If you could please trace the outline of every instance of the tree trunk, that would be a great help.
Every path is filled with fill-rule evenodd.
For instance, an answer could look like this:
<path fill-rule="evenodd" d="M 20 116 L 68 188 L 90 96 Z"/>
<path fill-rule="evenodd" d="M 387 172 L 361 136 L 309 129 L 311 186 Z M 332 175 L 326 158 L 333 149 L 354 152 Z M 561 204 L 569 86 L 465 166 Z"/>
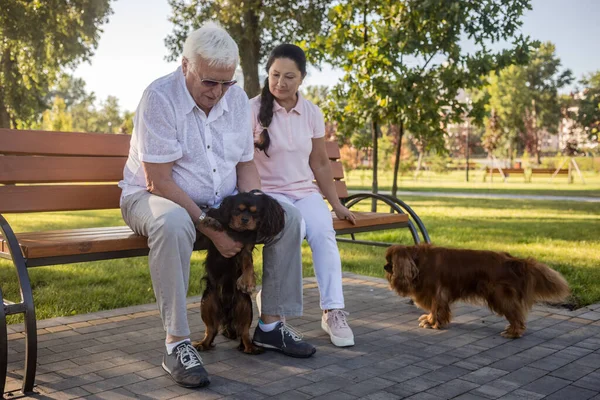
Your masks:
<path fill-rule="evenodd" d="M 378 164 L 378 122 L 374 116 L 371 121 L 372 140 L 373 168 L 372 193 L 377 194 L 378 192 L 378 182 L 377 178 Z M 372 198 L 371 212 L 377 212 L 377 200 Z"/>
<path fill-rule="evenodd" d="M 541 165 L 541 144 L 540 142 L 537 128 L 536 127 L 535 134 L 535 139 L 536 153 L 537 165 Z"/>
<path fill-rule="evenodd" d="M 0 128 L 11 128 L 11 120 L 7 105 L 5 102 L 5 90 L 0 84 Z M 10 55 L 8 48 L 6 48 L 0 58 L 0 68 L 2 68 L 2 73 L 5 77 L 9 76 L 8 71 L 8 65 L 7 65 L 10 61 L 9 55 Z"/>
<path fill-rule="evenodd" d="M 239 48 L 240 54 L 240 58 L 244 79 L 244 89 L 249 98 L 257 96 L 260 92 L 260 86 L 258 69 L 258 65 L 260 61 L 260 50 L 261 46 L 260 35 L 260 20 L 257 12 L 251 7 L 247 7 L 247 9 L 243 14 L 243 24 L 240 28 L 243 32 Z"/>
<path fill-rule="evenodd" d="M 416 180 L 420 171 L 422 165 L 423 155 L 423 151 L 421 151 L 420 150 L 418 159 L 417 164 L 417 166 L 415 172 L 415 176 L 414 174 L 415 180 Z"/>
<path fill-rule="evenodd" d="M 11 128 L 10 117 L 10 116 L 1 96 L 2 96 L 2 93 L 0 93 L 0 128 Z"/>
<path fill-rule="evenodd" d="M 392 192 L 392 196 L 397 197 L 398 181 L 398 174 L 400 165 L 400 161 L 402 142 L 404 132 L 403 121 L 404 120 L 400 119 L 398 129 L 397 140 L 396 153 L 396 157 L 394 165 L 393 180 Z"/>

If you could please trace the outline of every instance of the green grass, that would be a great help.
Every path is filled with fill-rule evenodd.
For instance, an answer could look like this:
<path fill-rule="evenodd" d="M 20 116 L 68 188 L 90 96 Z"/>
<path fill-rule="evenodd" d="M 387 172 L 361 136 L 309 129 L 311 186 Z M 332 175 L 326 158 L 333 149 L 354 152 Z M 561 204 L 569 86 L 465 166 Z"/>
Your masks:
<path fill-rule="evenodd" d="M 495 174 L 493 182 L 483 182 L 483 170 L 470 171 L 470 182 L 465 181 L 465 171 L 453 171 L 446 174 L 438 174 L 431 172 L 423 172 L 416 181 L 413 174 L 404 175 L 399 178 L 399 190 L 406 191 L 424 192 L 439 191 L 453 193 L 459 192 L 472 193 L 502 193 L 535 195 L 600 197 L 600 174 L 592 171 L 583 171 L 585 184 L 576 176 L 573 183 L 568 183 L 567 177 L 559 176 L 552 181 L 550 176 L 534 176 L 531 183 L 525 183 L 522 175 L 509 176 L 505 183 L 501 178 Z M 348 170 L 345 179 L 350 189 L 371 190 L 372 180 L 372 170 Z M 392 173 L 388 171 L 379 174 L 378 185 L 380 190 L 391 190 L 392 184 Z"/>
<path fill-rule="evenodd" d="M 573 291 L 572 304 L 582 306 L 600 301 L 600 206 L 596 204 L 569 202 L 484 199 L 468 199 L 404 197 L 405 201 L 421 216 L 434 243 L 445 246 L 506 251 L 522 257 L 535 257 L 561 272 L 569 282 Z M 154 298 L 146 257 L 36 268 L 30 269 L 37 315 L 40 319 L 88 312 L 153 302 Z M 81 227 L 123 225 L 119 210 L 106 211 L 5 215 L 16 232 Z M 339 244 L 344 270 L 366 275 L 383 277 L 384 248 L 346 244 Z M 19 289 L 11 262 L 0 260 L 0 282 L 5 298 L 14 301 L 19 300 Z M 360 234 L 357 238 L 399 243 L 411 243 L 408 230 Z M 201 294 L 200 278 L 203 272 L 204 251 L 193 254 L 189 295 Z M 303 250 L 304 276 L 312 276 L 313 272 L 309 249 L 305 243 Z M 255 261 L 260 273 L 261 256 L 258 250 Z M 19 316 L 12 316 L 11 322 L 19 321 Z M 361 204 L 365 210 L 368 204 Z"/>

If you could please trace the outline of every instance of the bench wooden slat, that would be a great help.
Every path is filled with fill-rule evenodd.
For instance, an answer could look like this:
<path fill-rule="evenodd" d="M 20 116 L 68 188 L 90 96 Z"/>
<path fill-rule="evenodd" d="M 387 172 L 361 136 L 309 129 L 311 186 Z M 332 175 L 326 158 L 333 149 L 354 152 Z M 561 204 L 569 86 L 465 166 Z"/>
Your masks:
<path fill-rule="evenodd" d="M 119 208 L 121 190 L 115 183 L 113 185 L 61 185 L 17 186 L 0 186 L 0 213 L 42 212 L 51 211 L 65 211 L 107 209 Z"/>
<path fill-rule="evenodd" d="M 326 141 L 326 148 L 329 159 L 333 160 L 337 160 L 341 158 L 339 146 L 336 142 Z"/>
<path fill-rule="evenodd" d="M 118 229 L 110 228 L 110 232 L 99 234 L 104 228 L 76 229 L 68 231 L 62 231 L 63 235 L 52 235 L 53 231 L 24 233 L 17 235 L 24 257 L 29 258 L 33 258 L 52 257 L 93 253 L 134 250 L 147 248 L 147 238 L 133 233 L 129 227 L 123 226 Z M 2 251 L 7 254 L 7 247 L 2 238 L 0 237 L 2 244 Z"/>
<path fill-rule="evenodd" d="M 128 156 L 131 136 L 118 134 L 81 133 L 75 132 L 58 132 L 0 129 L 0 154 L 44 155 L 105 156 Z"/>
<path fill-rule="evenodd" d="M 531 169 L 532 174 L 536 174 L 553 175 L 556 171 L 556 169 L 536 168 Z M 557 175 L 568 175 L 569 171 L 568 169 L 559 169 Z"/>
<path fill-rule="evenodd" d="M 336 190 L 338 197 L 342 199 L 348 197 L 348 192 L 347 188 L 346 183 L 345 181 L 336 180 L 334 183 L 336 188 Z"/>
<path fill-rule="evenodd" d="M 115 182 L 123 179 L 123 170 L 127 157 L 77 157 L 19 156 L 1 156 L 0 161 L 0 183 L 49 183 L 72 182 Z"/>
<path fill-rule="evenodd" d="M 137 250 L 147 248 L 147 238 L 136 234 L 127 226 L 116 227 L 94 228 L 48 231 L 42 232 L 30 232 L 17 234 L 18 241 L 25 257 L 29 259 L 78 255 L 94 253 Z M 386 225 L 407 222 L 409 217 L 404 214 L 393 214 L 362 212 L 355 212 L 358 224 L 354 225 L 345 220 L 340 220 L 332 213 L 335 230 Z M 8 257 L 8 248 L 2 236 L 0 236 L 0 256 Z"/>
<path fill-rule="evenodd" d="M 344 177 L 344 175 L 343 166 L 341 162 L 332 160 L 331 162 L 330 160 L 331 171 L 332 169 L 333 178 L 337 180 L 345 178 Z"/>

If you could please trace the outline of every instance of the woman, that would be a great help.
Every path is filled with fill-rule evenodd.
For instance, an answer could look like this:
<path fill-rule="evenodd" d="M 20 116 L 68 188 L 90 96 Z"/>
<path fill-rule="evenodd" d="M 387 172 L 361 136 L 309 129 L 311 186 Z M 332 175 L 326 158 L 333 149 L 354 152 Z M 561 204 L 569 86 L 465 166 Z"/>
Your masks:
<path fill-rule="evenodd" d="M 256 153 L 255 162 L 261 178 L 263 191 L 279 200 L 293 205 L 300 210 L 304 220 L 303 230 L 312 251 L 314 267 L 320 292 L 320 303 L 323 313 L 321 326 L 330 336 L 332 343 L 337 346 L 354 346 L 354 336 L 347 323 L 342 286 L 341 262 L 330 211 L 323 199 L 319 188 L 332 207 L 338 218 L 355 223 L 355 216 L 341 204 L 337 195 L 325 145 L 325 126 L 323 116 L 318 107 L 302 97 L 298 90 L 306 74 L 306 58 L 302 49 L 292 44 L 283 44 L 272 50 L 267 65 L 267 76 L 261 95 L 251 100 Z M 312 182 L 316 179 L 318 187 Z"/>

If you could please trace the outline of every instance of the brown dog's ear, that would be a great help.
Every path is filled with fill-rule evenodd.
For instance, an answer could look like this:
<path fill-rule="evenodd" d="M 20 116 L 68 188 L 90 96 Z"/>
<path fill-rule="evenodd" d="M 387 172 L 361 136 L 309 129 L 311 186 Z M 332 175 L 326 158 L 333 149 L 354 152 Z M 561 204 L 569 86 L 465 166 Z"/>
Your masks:
<path fill-rule="evenodd" d="M 413 248 L 404 246 L 395 246 L 391 249 L 391 258 L 393 266 L 393 271 L 394 279 L 399 281 L 402 286 L 406 288 L 411 287 L 414 281 L 417 277 L 419 273 L 419 270 L 413 257 Z"/>

